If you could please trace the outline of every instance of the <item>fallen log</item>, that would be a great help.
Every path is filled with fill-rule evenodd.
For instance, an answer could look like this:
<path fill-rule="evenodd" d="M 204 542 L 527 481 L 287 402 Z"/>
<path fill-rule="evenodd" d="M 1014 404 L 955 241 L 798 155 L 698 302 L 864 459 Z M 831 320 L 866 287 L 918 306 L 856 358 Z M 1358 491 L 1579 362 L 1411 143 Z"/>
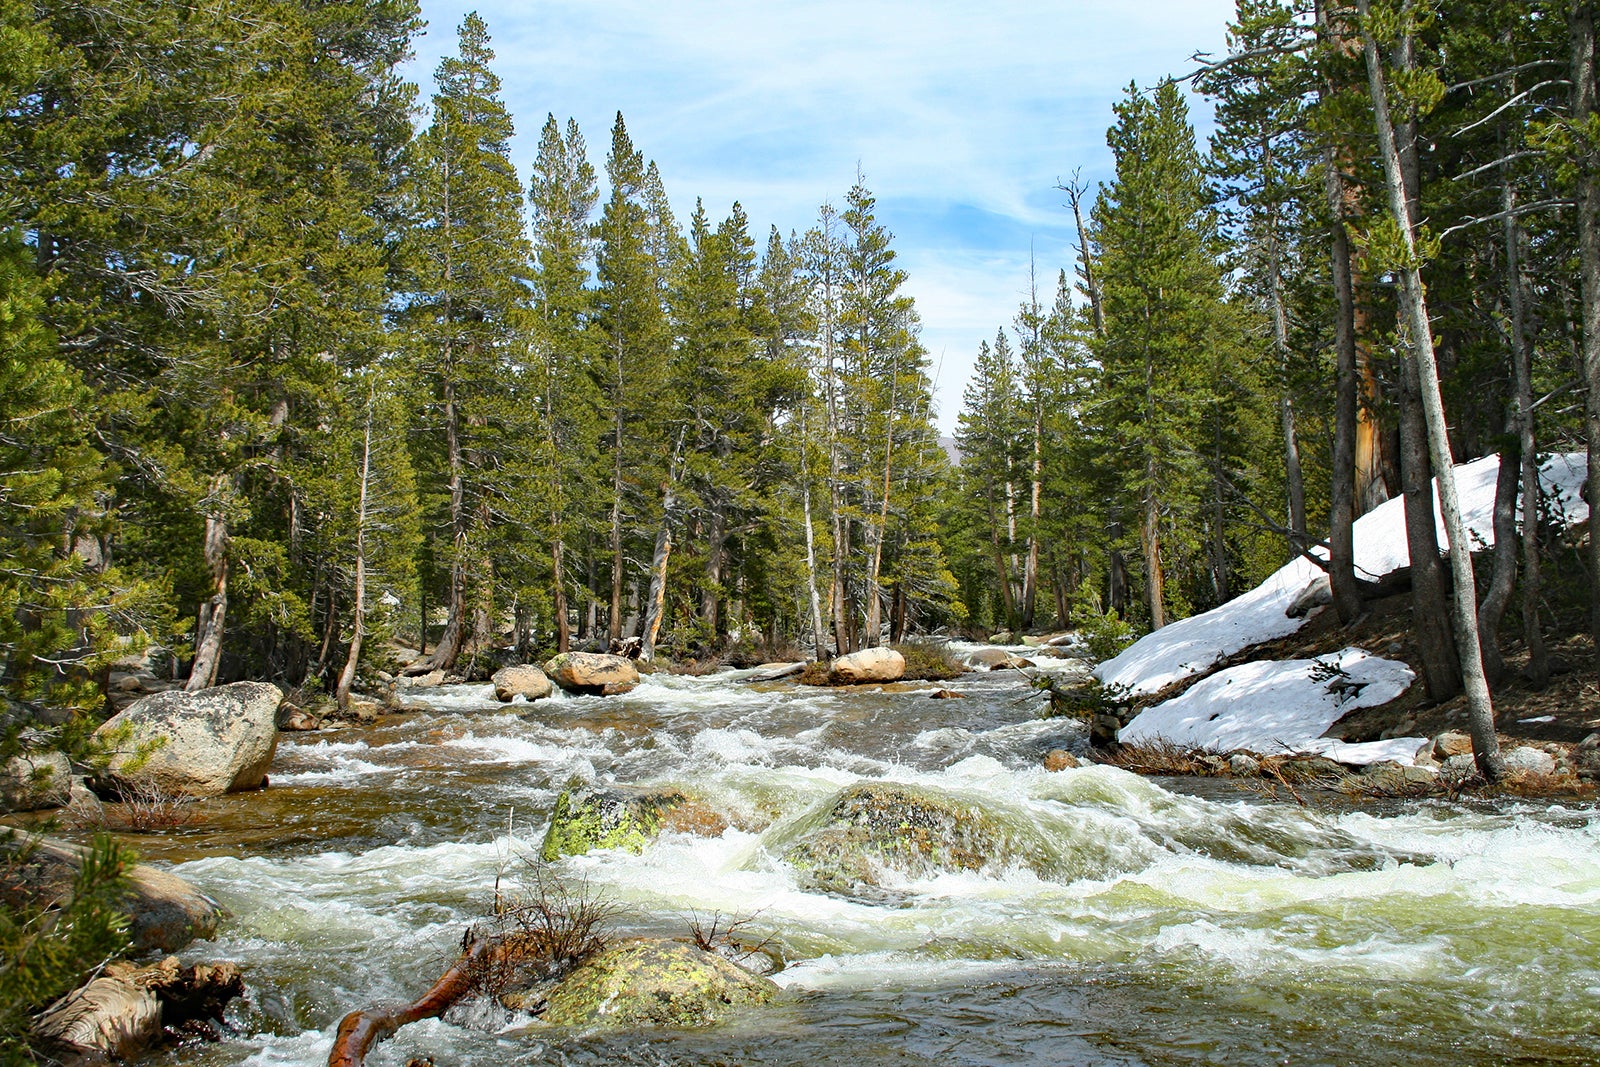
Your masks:
<path fill-rule="evenodd" d="M 424 1019 L 440 1016 L 455 1003 L 475 990 L 483 976 L 499 963 L 508 950 L 506 937 L 480 937 L 468 945 L 457 960 L 420 999 L 408 1005 L 395 1005 L 358 1010 L 347 1014 L 339 1024 L 327 1067 L 361 1067 L 371 1046 L 393 1034 L 401 1026 Z"/>

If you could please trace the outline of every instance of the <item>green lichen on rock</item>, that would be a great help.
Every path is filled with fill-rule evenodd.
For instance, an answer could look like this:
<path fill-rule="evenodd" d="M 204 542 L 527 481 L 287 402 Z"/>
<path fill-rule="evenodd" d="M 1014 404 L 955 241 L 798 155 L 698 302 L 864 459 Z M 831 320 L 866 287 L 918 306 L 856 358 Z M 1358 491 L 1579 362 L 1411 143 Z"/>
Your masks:
<path fill-rule="evenodd" d="M 766 1003 L 779 989 L 772 981 L 751 974 L 722 957 L 683 941 L 635 940 L 615 945 L 589 960 L 562 981 L 549 998 L 543 1020 L 556 1025 L 576 1026 L 692 1028 L 716 1024 L 736 1008 Z"/>
<path fill-rule="evenodd" d="M 782 859 L 792 866 L 804 888 L 849 895 L 864 887 L 882 886 L 886 872 L 916 879 L 944 872 L 1022 865 L 1044 873 L 1055 866 L 1056 858 L 1047 843 L 1021 825 L 1013 825 L 989 807 L 953 794 L 896 783 L 864 783 L 844 789 L 823 808 L 789 829 L 778 849 Z"/>
<path fill-rule="evenodd" d="M 618 848 L 637 853 L 661 831 L 663 813 L 684 802 L 682 794 L 580 789 L 564 791 L 558 798 L 541 850 L 542 859 L 550 862 L 569 855 L 581 855 L 598 848 Z"/>

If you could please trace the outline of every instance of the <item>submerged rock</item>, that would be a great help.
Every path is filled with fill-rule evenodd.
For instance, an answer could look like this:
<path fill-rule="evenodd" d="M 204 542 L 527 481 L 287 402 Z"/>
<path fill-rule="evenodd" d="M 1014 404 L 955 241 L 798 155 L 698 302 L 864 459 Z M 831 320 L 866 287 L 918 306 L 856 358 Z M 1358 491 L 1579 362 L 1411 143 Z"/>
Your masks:
<path fill-rule="evenodd" d="M 557 685 L 566 691 L 582 695 L 619 695 L 630 691 L 639 684 L 640 676 L 633 662 L 622 656 L 601 653 L 569 652 L 557 655 L 543 665 L 543 671 Z"/>
<path fill-rule="evenodd" d="M 554 691 L 551 679 L 539 668 L 530 664 L 503 668 L 495 673 L 491 679 L 497 700 L 507 703 L 520 695 L 527 701 L 534 701 L 548 697 Z"/>
<path fill-rule="evenodd" d="M 865 649 L 836 658 L 830 666 L 830 679 L 837 684 L 854 684 L 897 681 L 905 674 L 906 662 L 902 654 L 890 648 L 878 647 Z"/>
<path fill-rule="evenodd" d="M 262 787 L 278 741 L 277 714 L 284 694 L 273 684 L 257 682 L 240 682 L 192 693 L 175 690 L 145 697 L 104 723 L 94 735 L 115 752 L 102 776 L 105 784 L 115 791 L 151 791 L 168 796 L 207 797 Z"/>
<path fill-rule="evenodd" d="M 549 862 L 570 855 L 581 855 L 598 848 L 618 848 L 637 853 L 665 828 L 714 837 L 728 827 L 728 821 L 715 811 L 681 793 L 616 789 L 564 791 L 558 798 L 541 849 L 541 856 Z"/>
<path fill-rule="evenodd" d="M 543 1018 L 550 1024 L 575 1026 L 691 1028 L 716 1024 L 738 1007 L 766 1003 L 779 990 L 775 983 L 746 971 L 718 955 L 682 941 L 635 940 L 610 947 L 578 967 L 549 996 Z"/>
<path fill-rule="evenodd" d="M 1044 843 L 1007 824 L 997 813 L 971 800 L 907 784 L 873 782 L 854 785 L 837 794 L 822 809 L 788 831 L 788 840 L 780 845 L 780 857 L 794 868 L 802 887 L 847 895 L 900 878 L 920 878 L 948 871 L 974 870 L 1020 863 L 1042 873 L 1051 863 Z"/>

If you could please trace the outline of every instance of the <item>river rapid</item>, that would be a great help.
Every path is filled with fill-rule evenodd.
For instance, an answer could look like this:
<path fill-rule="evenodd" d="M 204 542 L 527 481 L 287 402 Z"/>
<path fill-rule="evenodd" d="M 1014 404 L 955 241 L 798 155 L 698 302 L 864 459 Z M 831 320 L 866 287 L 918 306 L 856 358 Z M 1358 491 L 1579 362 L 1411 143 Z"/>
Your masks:
<path fill-rule="evenodd" d="M 511 885 L 536 853 L 557 794 L 573 784 L 654 784 L 691 792 L 735 821 L 715 838 L 667 832 L 639 855 L 605 851 L 560 861 L 557 874 L 619 905 L 622 931 L 674 935 L 713 915 L 749 919 L 744 932 L 783 956 L 780 999 L 716 1029 L 682 1032 L 589 1033 L 558 1029 L 485 1009 L 407 1026 L 367 1058 L 386 1067 L 430 1055 L 440 1067 L 536 1064 L 1051 1064 L 1600 1064 L 1600 813 L 1589 805 L 1312 804 L 1266 799 L 1226 782 L 1166 783 L 1095 765 L 1050 774 L 1040 767 L 1045 751 L 1084 745 L 1079 724 L 1038 718 L 1041 701 L 1015 672 L 970 675 L 947 685 L 964 699 L 930 700 L 931 685 L 886 692 L 807 689 L 785 682 L 747 685 L 730 672 L 699 678 L 652 675 L 631 695 L 499 705 L 486 685 L 423 691 L 431 710 L 341 732 L 283 735 L 266 792 L 209 802 L 193 825 L 132 841 L 146 860 L 172 866 L 232 912 L 217 940 L 192 946 L 185 958 L 239 960 L 249 987 L 222 1043 L 165 1053 L 160 1064 L 322 1065 L 338 1018 L 355 1008 L 418 996 L 451 962 L 467 927 L 489 912 L 497 878 Z M 985 869 L 899 877 L 853 897 L 810 892 L 777 855 L 785 832 L 847 785 L 871 779 L 910 783 L 979 805 L 1048 855 L 998 856 Z"/>

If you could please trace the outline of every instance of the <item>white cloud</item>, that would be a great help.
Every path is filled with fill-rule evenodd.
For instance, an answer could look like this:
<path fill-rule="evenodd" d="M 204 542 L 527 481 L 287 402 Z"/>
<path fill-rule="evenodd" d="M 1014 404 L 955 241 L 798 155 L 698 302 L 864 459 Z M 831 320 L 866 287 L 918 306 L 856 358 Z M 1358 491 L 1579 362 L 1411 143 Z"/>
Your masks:
<path fill-rule="evenodd" d="M 715 217 L 739 199 L 757 231 L 805 229 L 823 200 L 839 202 L 861 166 L 913 281 L 930 349 L 950 367 L 969 368 L 978 343 L 1010 320 L 1027 281 L 1028 237 L 1035 236 L 1042 278 L 1067 265 L 1070 217 L 1051 188 L 1079 167 L 1093 181 L 1110 176 L 1104 136 L 1114 102 L 1131 80 L 1147 87 L 1166 74 L 1183 72 L 1195 51 L 1220 51 L 1232 0 L 991 0 L 762 0 L 543 0 L 536 4 L 422 0 L 431 29 L 419 42 L 414 74 L 427 93 L 438 58 L 454 49 L 454 29 L 465 12 L 476 8 L 489 24 L 507 102 L 519 124 L 516 158 L 526 174 L 546 112 L 578 118 L 598 167 L 607 153 L 612 118 L 621 109 L 636 147 L 657 161 L 681 217 L 701 195 Z M 963 384 L 947 369 L 940 392 L 941 424 L 953 427 Z M 994 245 L 1003 234 L 1018 237 L 1017 246 L 998 253 Z"/>

